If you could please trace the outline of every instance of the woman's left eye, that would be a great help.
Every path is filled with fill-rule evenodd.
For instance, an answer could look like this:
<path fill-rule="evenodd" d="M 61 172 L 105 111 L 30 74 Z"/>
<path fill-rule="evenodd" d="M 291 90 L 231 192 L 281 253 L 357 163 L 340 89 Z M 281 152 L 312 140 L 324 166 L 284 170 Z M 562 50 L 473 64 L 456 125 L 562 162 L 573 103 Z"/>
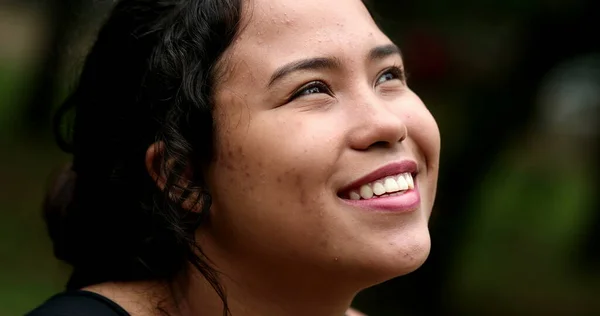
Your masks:
<path fill-rule="evenodd" d="M 376 85 L 378 85 L 388 81 L 395 80 L 404 80 L 403 72 L 402 69 L 401 69 L 397 67 L 393 67 L 385 71 L 377 80 Z"/>

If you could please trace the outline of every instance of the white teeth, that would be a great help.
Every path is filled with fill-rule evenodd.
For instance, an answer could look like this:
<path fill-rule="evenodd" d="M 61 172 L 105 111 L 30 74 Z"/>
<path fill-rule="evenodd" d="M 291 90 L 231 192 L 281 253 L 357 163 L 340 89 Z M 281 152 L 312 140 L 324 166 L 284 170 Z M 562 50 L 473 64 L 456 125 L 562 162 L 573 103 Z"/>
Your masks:
<path fill-rule="evenodd" d="M 369 199 L 373 197 L 373 191 L 369 185 L 362 185 L 360 189 L 360 196 L 364 199 Z"/>
<path fill-rule="evenodd" d="M 397 177 L 397 180 L 396 180 L 401 191 L 402 190 L 407 190 L 409 187 L 408 183 L 404 175 L 401 175 Z"/>
<path fill-rule="evenodd" d="M 361 199 L 361 195 L 354 191 L 351 191 L 349 195 L 350 199 L 353 200 L 359 200 Z"/>
<path fill-rule="evenodd" d="M 386 192 L 395 192 L 400 190 L 397 181 L 390 177 L 389 177 L 385 179 L 384 185 Z"/>
<path fill-rule="evenodd" d="M 377 181 L 373 186 L 373 190 L 374 194 L 379 196 L 384 194 L 386 193 L 386 189 L 384 186 L 381 182 Z"/>
<path fill-rule="evenodd" d="M 414 189 L 414 179 L 410 173 L 404 173 L 391 177 L 387 177 L 368 184 L 362 185 L 358 191 L 353 191 L 349 192 L 349 197 L 351 200 L 370 199 L 386 194 L 386 196 L 394 196 L 402 194 L 409 189 Z"/>
<path fill-rule="evenodd" d="M 414 180 L 412 176 L 413 175 L 407 174 L 405 174 L 405 178 L 407 182 L 409 190 L 410 189 L 414 189 Z"/>

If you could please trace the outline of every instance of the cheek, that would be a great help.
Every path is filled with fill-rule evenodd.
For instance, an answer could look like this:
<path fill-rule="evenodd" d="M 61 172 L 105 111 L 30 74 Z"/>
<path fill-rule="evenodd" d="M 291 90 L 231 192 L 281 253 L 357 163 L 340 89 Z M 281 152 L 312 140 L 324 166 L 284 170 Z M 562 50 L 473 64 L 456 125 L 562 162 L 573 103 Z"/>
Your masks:
<path fill-rule="evenodd" d="M 415 137 L 421 148 L 426 159 L 428 168 L 437 170 L 439 162 L 440 150 L 440 136 L 439 129 L 435 120 L 431 114 L 424 108 L 416 118 L 420 128 L 416 129 Z"/>
<path fill-rule="evenodd" d="M 421 187 L 424 189 L 422 199 L 426 206 L 427 214 L 430 215 L 434 202 L 436 196 L 440 154 L 440 136 L 438 127 L 436 121 L 423 104 L 419 111 L 415 112 L 410 123 L 409 130 L 409 134 L 416 146 L 417 152 L 422 156 L 423 160 L 426 164 L 423 175 L 426 177 L 421 178 Z"/>
<path fill-rule="evenodd" d="M 218 135 L 221 140 L 217 145 L 217 158 L 215 162 L 216 167 L 243 181 L 234 181 L 240 185 L 251 185 L 257 189 L 267 186 L 271 187 L 292 186 L 301 189 L 316 183 L 322 183 L 335 161 L 335 155 L 334 142 L 331 136 L 331 131 L 324 130 L 322 126 L 327 125 L 300 119 L 286 119 L 276 115 L 262 114 L 256 114 L 250 120 L 231 126 Z M 298 194 L 304 193 L 300 190 Z"/>
<path fill-rule="evenodd" d="M 417 95 L 413 94 L 414 99 L 412 100 L 410 105 L 411 111 L 404 114 L 409 136 L 414 142 L 418 150 L 427 163 L 427 170 L 437 170 L 439 162 L 440 150 L 440 135 L 438 126 L 434 118 L 424 104 Z"/>
<path fill-rule="evenodd" d="M 223 126 L 217 133 L 218 139 L 215 159 L 209 173 L 209 179 L 213 196 L 213 216 L 222 231 L 235 232 L 237 239 L 253 239 L 267 246 L 294 251 L 299 248 L 298 242 L 322 244 L 323 240 L 316 241 L 317 236 L 311 236 L 305 227 L 313 227 L 321 225 L 320 219 L 327 206 L 326 187 L 328 178 L 335 160 L 334 151 L 328 146 L 328 141 L 324 141 L 319 128 L 301 120 L 285 120 L 270 114 L 255 114 L 251 120 L 232 125 Z M 281 246 L 294 243 L 297 247 Z"/>

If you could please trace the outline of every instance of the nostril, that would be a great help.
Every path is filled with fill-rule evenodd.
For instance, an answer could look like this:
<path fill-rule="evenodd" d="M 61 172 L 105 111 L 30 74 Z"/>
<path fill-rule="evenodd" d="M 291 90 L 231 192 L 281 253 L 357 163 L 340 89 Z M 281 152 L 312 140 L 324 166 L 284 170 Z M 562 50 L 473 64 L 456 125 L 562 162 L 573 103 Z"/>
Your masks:
<path fill-rule="evenodd" d="M 392 145 L 389 142 L 385 141 L 378 141 L 368 146 L 371 148 L 388 148 Z"/>

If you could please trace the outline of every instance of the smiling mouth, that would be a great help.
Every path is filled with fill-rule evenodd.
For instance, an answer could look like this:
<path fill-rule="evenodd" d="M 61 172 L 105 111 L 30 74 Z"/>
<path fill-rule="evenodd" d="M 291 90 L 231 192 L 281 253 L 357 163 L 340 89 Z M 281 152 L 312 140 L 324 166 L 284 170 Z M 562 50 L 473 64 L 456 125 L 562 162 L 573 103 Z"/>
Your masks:
<path fill-rule="evenodd" d="M 407 172 L 381 178 L 352 189 L 340 192 L 339 196 L 344 199 L 357 201 L 358 200 L 366 200 L 389 197 L 401 195 L 414 189 L 415 187 L 415 183 L 416 173 Z"/>

